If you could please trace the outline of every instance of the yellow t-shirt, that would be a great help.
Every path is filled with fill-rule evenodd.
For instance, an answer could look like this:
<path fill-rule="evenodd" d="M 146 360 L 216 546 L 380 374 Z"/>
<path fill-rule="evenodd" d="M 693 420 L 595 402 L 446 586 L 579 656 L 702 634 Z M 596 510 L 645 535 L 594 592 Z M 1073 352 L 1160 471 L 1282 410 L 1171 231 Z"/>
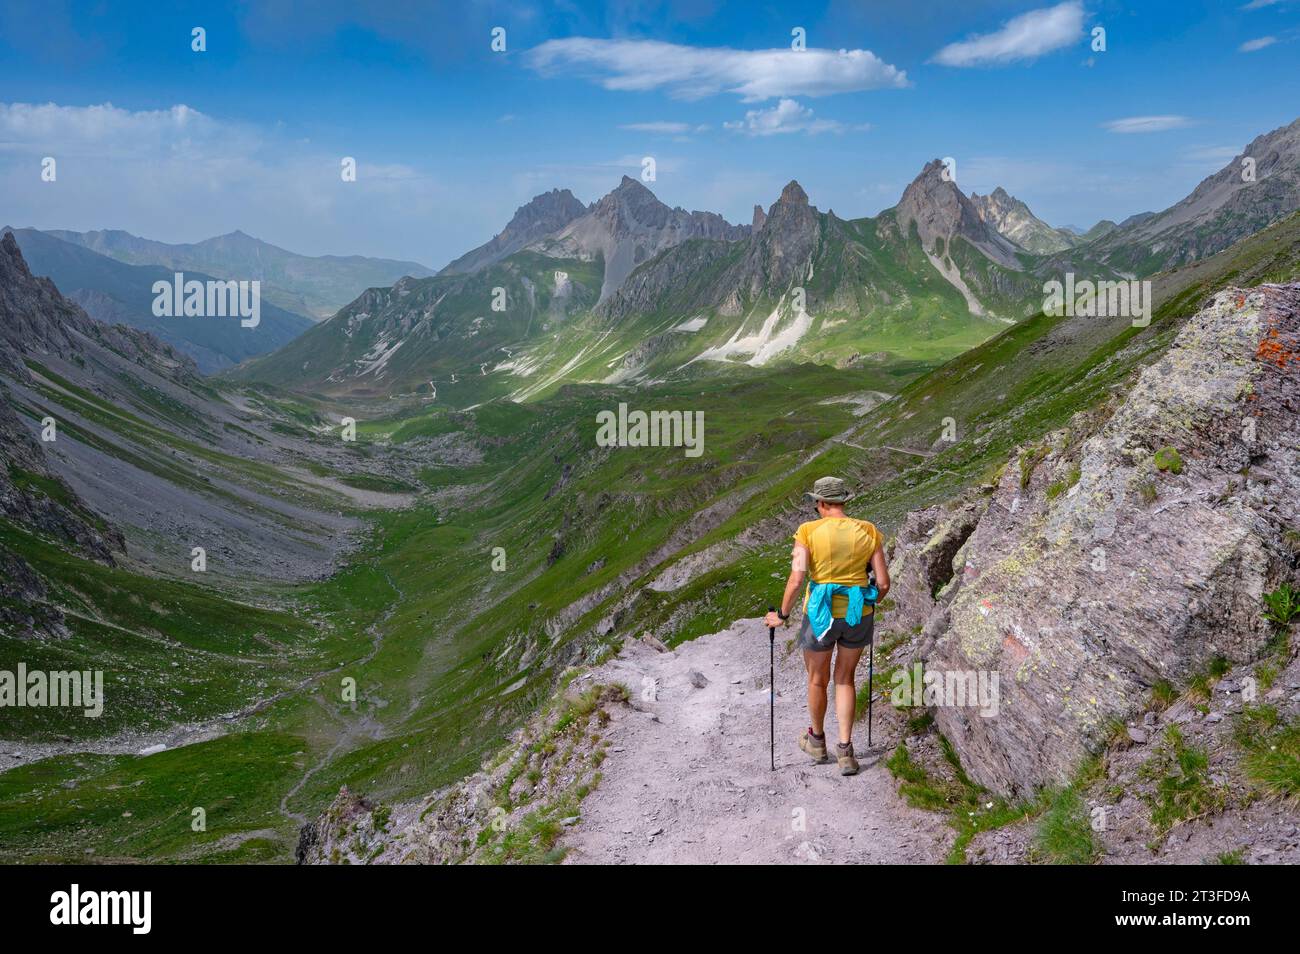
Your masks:
<path fill-rule="evenodd" d="M 795 544 L 801 544 L 809 550 L 808 571 L 809 587 L 805 588 L 805 610 L 811 582 L 866 586 L 868 582 L 867 573 L 870 561 L 881 542 L 881 534 L 871 522 L 848 517 L 832 517 L 802 523 L 794 535 Z M 847 612 L 848 597 L 837 593 L 832 599 L 832 617 L 844 618 Z M 873 612 L 869 605 L 865 612 Z"/>

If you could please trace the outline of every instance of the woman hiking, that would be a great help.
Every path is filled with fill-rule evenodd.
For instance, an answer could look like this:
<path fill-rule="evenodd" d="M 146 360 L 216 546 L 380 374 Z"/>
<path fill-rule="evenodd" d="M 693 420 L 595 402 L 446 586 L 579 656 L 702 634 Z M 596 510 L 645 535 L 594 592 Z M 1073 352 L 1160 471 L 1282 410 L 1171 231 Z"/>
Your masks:
<path fill-rule="evenodd" d="M 829 762 L 824 723 L 827 705 L 827 688 L 833 668 L 838 736 L 836 755 L 842 775 L 854 775 L 860 770 L 852 746 L 852 729 L 856 713 L 855 667 L 874 636 L 874 601 L 883 598 L 891 586 L 880 533 L 872 523 L 846 516 L 843 505 L 854 497 L 840 477 L 822 477 L 805 497 L 815 502 L 817 519 L 803 523 L 794 534 L 791 570 L 779 611 L 766 614 L 766 626 L 789 625 L 795 597 L 808 579 L 804 595 L 802 620 L 798 638 L 808 674 L 808 706 L 810 722 L 798 745 L 818 763 Z M 873 572 L 878 593 L 869 593 L 868 568 Z"/>

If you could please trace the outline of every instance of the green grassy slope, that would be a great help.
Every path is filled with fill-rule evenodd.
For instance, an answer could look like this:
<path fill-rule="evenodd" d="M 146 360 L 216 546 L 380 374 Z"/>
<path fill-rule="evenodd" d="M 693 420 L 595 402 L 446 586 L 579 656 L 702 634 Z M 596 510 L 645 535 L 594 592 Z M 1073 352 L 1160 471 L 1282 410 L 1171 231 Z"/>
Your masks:
<path fill-rule="evenodd" d="M 433 384 L 442 400 L 462 407 L 503 394 L 506 389 L 500 378 L 485 380 L 484 370 L 508 359 L 512 345 L 563 327 L 570 316 L 591 307 L 599 294 L 603 262 L 551 258 L 530 252 L 521 252 L 471 275 L 450 275 L 411 281 L 391 289 L 373 289 L 281 350 L 230 372 L 233 380 L 263 383 L 330 396 L 369 396 L 416 393 L 429 396 Z M 504 310 L 492 310 L 497 288 L 505 289 Z"/>

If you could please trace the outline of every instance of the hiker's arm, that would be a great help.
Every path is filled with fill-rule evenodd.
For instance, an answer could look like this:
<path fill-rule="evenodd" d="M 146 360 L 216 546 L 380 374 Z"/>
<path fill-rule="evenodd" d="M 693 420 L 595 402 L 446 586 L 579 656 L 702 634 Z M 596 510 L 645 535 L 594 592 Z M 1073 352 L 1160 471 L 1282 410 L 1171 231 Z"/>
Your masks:
<path fill-rule="evenodd" d="M 883 599 L 889 590 L 890 586 L 890 580 L 887 562 L 882 546 L 877 548 L 871 559 L 871 564 L 879 594 L 879 598 Z"/>
<path fill-rule="evenodd" d="M 804 583 L 808 559 L 808 550 L 800 544 L 796 544 L 792 552 L 792 566 L 780 606 L 780 614 L 788 618 L 792 611 L 795 600 Z M 765 622 L 767 626 L 772 627 L 783 625 L 784 621 L 776 613 L 768 613 Z"/>

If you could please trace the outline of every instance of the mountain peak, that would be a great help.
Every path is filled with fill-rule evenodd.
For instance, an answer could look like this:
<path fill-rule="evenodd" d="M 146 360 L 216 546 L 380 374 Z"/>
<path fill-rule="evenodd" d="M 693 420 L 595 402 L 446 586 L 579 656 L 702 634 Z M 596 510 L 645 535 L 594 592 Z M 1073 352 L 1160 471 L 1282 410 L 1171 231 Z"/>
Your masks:
<path fill-rule="evenodd" d="M 618 186 L 612 191 L 615 193 L 629 193 L 638 194 L 643 192 L 653 194 L 641 181 L 626 175 L 623 175 Z"/>
<path fill-rule="evenodd" d="M 590 209 L 590 213 L 613 236 L 620 239 L 646 229 L 657 230 L 667 227 L 671 221 L 689 216 L 684 210 L 671 208 L 661 201 L 647 186 L 637 179 L 624 175 L 618 186 L 597 201 Z"/>
<path fill-rule="evenodd" d="M 443 269 L 443 273 L 461 273 L 472 272 L 497 262 L 540 238 L 564 227 L 589 211 L 568 189 L 556 188 L 535 196 L 528 202 L 518 207 L 506 227 L 490 241 L 458 258 Z"/>
<path fill-rule="evenodd" d="M 17 278 L 23 279 L 32 277 L 30 272 L 11 229 L 7 227 L 0 242 L 0 249 L 3 253 L 0 263 L 4 263 L 0 273 L 8 279 L 10 269 Z"/>
<path fill-rule="evenodd" d="M 897 222 L 905 233 L 914 225 L 928 254 L 941 247 L 946 249 L 953 237 L 960 236 L 979 248 L 990 258 L 1008 267 L 1019 269 L 1015 244 L 986 223 L 975 205 L 945 172 L 946 166 L 939 158 L 926 163 L 919 175 L 908 185 L 895 209 Z"/>
<path fill-rule="evenodd" d="M 1062 251 L 1076 244 L 1075 237 L 1069 231 L 1054 228 L 1034 215 L 1026 203 L 1010 194 L 999 185 L 987 197 L 972 193 L 969 199 L 983 222 L 998 233 L 1014 242 L 1022 248 L 1036 254 L 1050 254 Z"/>
<path fill-rule="evenodd" d="M 784 188 L 778 200 L 778 204 L 785 205 L 800 205 L 805 206 L 809 205 L 809 199 L 805 191 L 799 183 L 795 180 L 791 180 Z"/>
<path fill-rule="evenodd" d="M 945 163 L 940 159 L 936 158 L 931 160 L 924 165 L 922 169 L 914 179 L 913 184 L 932 178 L 945 182 L 951 182 L 951 179 L 944 175 Z"/>

